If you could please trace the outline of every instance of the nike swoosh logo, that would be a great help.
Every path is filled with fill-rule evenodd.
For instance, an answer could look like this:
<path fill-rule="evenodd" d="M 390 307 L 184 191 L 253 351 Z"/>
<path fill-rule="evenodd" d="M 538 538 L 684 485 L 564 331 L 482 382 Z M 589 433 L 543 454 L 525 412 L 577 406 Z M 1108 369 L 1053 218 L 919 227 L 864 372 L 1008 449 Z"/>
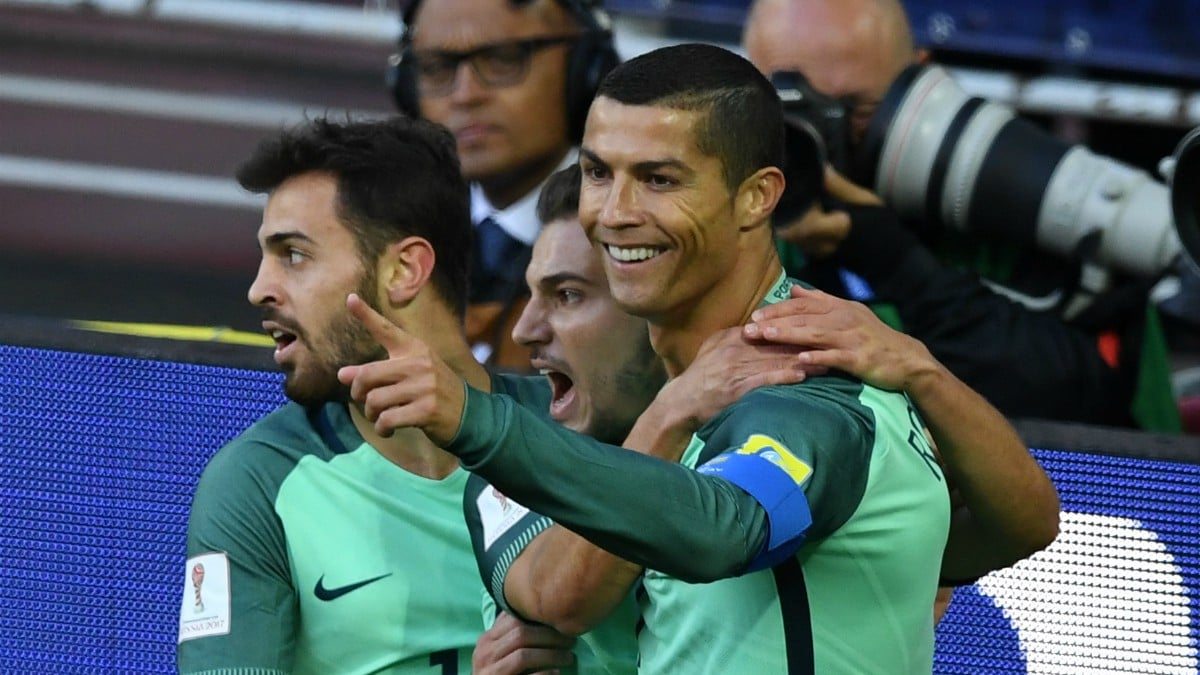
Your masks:
<path fill-rule="evenodd" d="M 314 588 L 314 594 L 317 599 L 324 601 L 331 601 L 367 585 L 392 575 L 389 573 L 354 583 L 334 588 L 326 588 L 323 583 L 323 574 L 318 580 Z"/>

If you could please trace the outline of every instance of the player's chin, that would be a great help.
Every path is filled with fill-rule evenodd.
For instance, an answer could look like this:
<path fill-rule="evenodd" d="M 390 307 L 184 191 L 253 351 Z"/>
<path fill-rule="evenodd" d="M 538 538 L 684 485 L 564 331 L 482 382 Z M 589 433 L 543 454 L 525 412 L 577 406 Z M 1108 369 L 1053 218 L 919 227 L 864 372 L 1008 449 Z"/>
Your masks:
<path fill-rule="evenodd" d="M 350 402 L 350 389 L 338 381 L 335 374 L 317 373 L 294 367 L 285 377 L 284 390 L 285 395 L 291 400 L 306 407 L 311 407 L 330 402 Z"/>
<path fill-rule="evenodd" d="M 571 430 L 582 434 L 591 435 L 593 431 L 593 423 L 590 415 L 586 414 L 586 407 L 579 405 L 580 401 L 574 401 L 572 406 L 568 409 L 560 411 L 556 420 L 563 426 Z"/>

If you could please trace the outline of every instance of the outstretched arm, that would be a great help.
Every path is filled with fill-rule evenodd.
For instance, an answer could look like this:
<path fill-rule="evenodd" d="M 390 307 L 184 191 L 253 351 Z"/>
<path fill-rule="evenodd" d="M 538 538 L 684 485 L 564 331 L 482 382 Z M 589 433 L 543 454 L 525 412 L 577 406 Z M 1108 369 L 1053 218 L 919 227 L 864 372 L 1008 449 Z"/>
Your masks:
<path fill-rule="evenodd" d="M 463 465 L 520 503 L 563 524 L 617 555 L 693 583 L 713 580 L 739 573 L 761 552 L 768 535 L 767 513 L 752 495 L 730 481 L 591 439 L 559 426 L 517 405 L 508 396 L 487 394 L 470 387 L 423 342 L 381 316 L 354 294 L 347 298 L 347 308 L 389 354 L 386 360 L 340 368 L 338 380 L 350 387 L 351 397 L 382 436 L 404 427 L 416 427 L 437 445 L 458 456 Z M 803 533 L 787 531 L 783 542 L 798 546 Z"/>
<path fill-rule="evenodd" d="M 942 568 L 943 580 L 965 581 L 1013 563 L 1049 545 L 1058 534 L 1059 504 L 1055 488 L 1010 424 L 994 407 L 937 361 L 920 341 L 888 328 L 863 305 L 833 297 L 820 291 L 793 287 L 793 299 L 755 311 L 745 335 L 809 348 L 798 357 L 804 362 L 846 371 L 880 388 L 906 391 L 916 404 L 940 452 L 947 475 L 960 494 L 965 508 L 956 510 Z"/>
<path fill-rule="evenodd" d="M 697 359 L 686 372 L 668 383 L 640 417 L 623 445 L 627 448 L 673 462 L 678 461 L 691 436 L 701 424 L 757 386 L 797 382 L 810 373 L 824 372 L 822 368 L 806 368 L 795 359 L 795 348 L 747 344 L 736 327 L 709 338 L 702 347 Z M 509 569 L 503 585 L 507 603 L 522 616 L 549 624 L 566 634 L 582 634 L 608 615 L 625 597 L 642 572 L 642 567 L 617 557 L 562 526 L 554 525 L 533 538 Z"/>

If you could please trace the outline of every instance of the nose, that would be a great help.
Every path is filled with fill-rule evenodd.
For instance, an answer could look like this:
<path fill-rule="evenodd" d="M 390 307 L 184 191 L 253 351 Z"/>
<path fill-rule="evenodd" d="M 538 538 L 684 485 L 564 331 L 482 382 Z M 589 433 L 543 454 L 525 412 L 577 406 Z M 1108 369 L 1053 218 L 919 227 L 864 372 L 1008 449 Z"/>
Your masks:
<path fill-rule="evenodd" d="M 268 260 L 264 258 L 261 262 L 255 277 L 250 286 L 247 293 L 248 300 L 252 305 L 260 307 L 269 304 L 278 304 L 279 292 L 268 264 Z"/>
<path fill-rule="evenodd" d="M 620 228 L 632 226 L 638 224 L 638 216 L 636 190 L 636 182 L 617 176 L 609 183 L 607 191 L 602 195 L 596 223 L 601 226 L 608 228 Z"/>
<path fill-rule="evenodd" d="M 551 341 L 552 335 L 544 300 L 535 293 L 526 304 L 513 328 L 512 335 L 513 340 L 524 347 L 530 347 L 547 344 Z"/>
<path fill-rule="evenodd" d="M 455 103 L 462 105 L 476 101 L 484 97 L 487 89 L 475 71 L 470 59 L 465 59 L 457 64 L 451 91 L 451 100 Z"/>

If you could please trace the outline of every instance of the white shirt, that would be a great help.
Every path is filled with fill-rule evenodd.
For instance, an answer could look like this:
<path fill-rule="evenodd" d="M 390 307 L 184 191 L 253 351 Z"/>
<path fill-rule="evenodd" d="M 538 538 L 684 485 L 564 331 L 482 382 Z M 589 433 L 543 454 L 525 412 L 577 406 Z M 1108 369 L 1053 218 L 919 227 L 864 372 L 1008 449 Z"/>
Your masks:
<path fill-rule="evenodd" d="M 470 184 L 471 201 L 471 213 L 472 221 L 477 224 L 490 215 L 498 226 L 515 239 L 529 246 L 533 245 L 542 227 L 536 213 L 536 206 L 544 181 L 535 188 L 505 209 L 496 209 L 488 200 L 478 182 Z M 563 157 L 555 171 L 564 169 L 577 161 L 577 152 L 573 149 Z"/>

